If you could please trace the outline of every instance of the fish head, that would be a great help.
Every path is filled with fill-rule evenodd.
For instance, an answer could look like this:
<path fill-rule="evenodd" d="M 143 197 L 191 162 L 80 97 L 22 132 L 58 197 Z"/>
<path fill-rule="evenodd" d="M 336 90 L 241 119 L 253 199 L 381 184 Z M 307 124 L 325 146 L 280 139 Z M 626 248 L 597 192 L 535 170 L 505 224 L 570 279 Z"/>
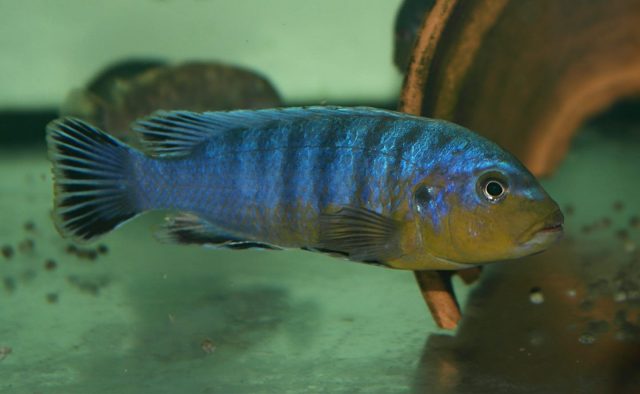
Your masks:
<path fill-rule="evenodd" d="M 417 224 L 423 249 L 434 257 L 459 264 L 479 264 L 516 258 L 542 252 L 561 238 L 563 231 L 563 215 L 558 205 L 548 194 L 532 174 L 514 157 L 500 149 L 499 154 L 469 155 L 462 164 L 438 172 L 435 176 L 431 174 L 415 187 L 413 197 L 418 219 Z"/>

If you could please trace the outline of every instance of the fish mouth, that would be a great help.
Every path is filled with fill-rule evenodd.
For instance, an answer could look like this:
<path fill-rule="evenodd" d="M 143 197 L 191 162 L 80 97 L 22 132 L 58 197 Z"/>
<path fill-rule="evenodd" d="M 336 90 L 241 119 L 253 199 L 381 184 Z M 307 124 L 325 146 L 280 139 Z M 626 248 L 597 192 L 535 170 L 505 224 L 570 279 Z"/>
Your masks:
<path fill-rule="evenodd" d="M 531 239 L 541 235 L 548 234 L 562 233 L 564 228 L 564 217 L 560 209 L 556 209 L 548 215 L 540 222 L 536 224 L 523 234 L 523 237 L 525 241 L 524 243 L 528 242 Z"/>
<path fill-rule="evenodd" d="M 560 239 L 563 234 L 564 217 L 561 211 L 558 209 L 549 214 L 539 225 L 534 226 L 531 231 L 528 232 L 529 235 L 526 240 L 519 245 L 517 253 L 521 256 L 535 254 L 543 251 Z"/>
<path fill-rule="evenodd" d="M 542 224 L 542 228 L 541 228 L 534 232 L 534 234 L 543 233 L 549 233 L 562 232 L 564 223 L 564 216 L 560 210 L 561 209 L 557 209 L 546 217 Z"/>
<path fill-rule="evenodd" d="M 539 233 L 545 233 L 545 232 L 549 233 L 558 232 L 562 232 L 563 230 L 563 224 L 561 223 L 556 223 L 543 228 L 537 231 Z"/>

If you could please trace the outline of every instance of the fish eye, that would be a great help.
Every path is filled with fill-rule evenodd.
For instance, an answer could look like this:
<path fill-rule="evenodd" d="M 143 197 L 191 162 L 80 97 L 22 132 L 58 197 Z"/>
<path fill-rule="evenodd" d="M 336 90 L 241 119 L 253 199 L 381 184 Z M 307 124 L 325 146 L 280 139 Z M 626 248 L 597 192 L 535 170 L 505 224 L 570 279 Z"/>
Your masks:
<path fill-rule="evenodd" d="M 478 188 L 484 198 L 490 202 L 497 202 L 501 200 L 505 197 L 508 192 L 508 185 L 506 180 L 504 176 L 499 173 L 488 173 L 480 177 L 478 184 Z"/>

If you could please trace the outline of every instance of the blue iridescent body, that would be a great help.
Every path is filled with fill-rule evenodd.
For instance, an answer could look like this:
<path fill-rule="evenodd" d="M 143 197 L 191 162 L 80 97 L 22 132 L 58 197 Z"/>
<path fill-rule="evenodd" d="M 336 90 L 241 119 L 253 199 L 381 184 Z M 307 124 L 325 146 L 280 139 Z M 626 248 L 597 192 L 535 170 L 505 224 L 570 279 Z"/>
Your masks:
<path fill-rule="evenodd" d="M 276 234 L 284 227 L 289 231 L 301 235 L 317 222 L 318 215 L 332 206 L 358 206 L 386 215 L 393 215 L 404 202 L 411 201 L 410 194 L 417 183 L 437 170 L 446 172 L 450 178 L 474 170 L 489 158 L 499 158 L 506 153 L 476 134 L 450 123 L 377 110 L 289 109 L 274 111 L 279 117 L 291 111 L 291 120 L 265 123 L 258 128 L 225 130 L 211 135 L 202 146 L 187 157 L 174 160 L 160 160 L 140 155 L 136 165 L 140 181 L 140 199 L 146 209 L 174 209 L 194 212 L 229 230 L 265 240 Z M 430 213 L 437 224 L 446 213 L 446 206 L 435 206 Z M 474 204 L 474 199 L 464 198 L 464 204 Z"/>
<path fill-rule="evenodd" d="M 117 143 L 116 148 L 126 159 L 127 205 L 133 214 L 156 209 L 170 209 L 193 215 L 177 224 L 188 224 L 196 235 L 202 244 L 232 241 L 329 251 L 357 260 L 368 260 L 400 268 L 458 268 L 462 264 L 478 262 L 465 257 L 468 253 L 452 244 L 451 238 L 476 237 L 491 220 L 479 220 L 497 208 L 479 189 L 478 179 L 487 173 L 500 174 L 505 192 L 527 212 L 527 220 L 557 224 L 559 210 L 533 177 L 512 155 L 480 136 L 452 123 L 370 108 L 310 107 L 251 111 L 214 112 L 199 114 L 177 111 L 160 113 L 138 122 L 136 128 L 142 135 L 146 154 Z M 50 146 L 58 149 L 52 156 L 55 165 L 74 126 L 71 120 L 50 126 Z M 99 233 L 87 227 L 63 225 L 69 218 L 62 216 L 60 220 L 62 230 L 88 239 Z M 73 204 L 64 200 L 64 194 L 75 190 L 60 190 L 57 204 L 72 212 Z M 74 175 L 58 171 L 57 178 L 69 178 Z M 453 216 L 461 226 L 451 225 Z M 522 228 L 530 228 L 533 224 L 528 222 Z M 495 242 L 507 242 L 504 236 Z"/>

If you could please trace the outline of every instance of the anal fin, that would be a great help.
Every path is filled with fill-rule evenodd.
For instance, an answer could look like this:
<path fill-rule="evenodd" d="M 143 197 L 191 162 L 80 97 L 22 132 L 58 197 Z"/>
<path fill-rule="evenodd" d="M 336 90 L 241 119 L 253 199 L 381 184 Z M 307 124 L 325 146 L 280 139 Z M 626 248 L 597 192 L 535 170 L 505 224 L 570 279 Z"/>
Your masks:
<path fill-rule="evenodd" d="M 261 249 L 278 250 L 283 249 L 271 244 L 250 240 L 240 238 L 226 233 L 213 224 L 191 213 L 181 213 L 166 218 L 165 222 L 155 235 L 158 240 L 165 243 L 187 244 L 221 248 L 226 248 L 240 250 L 255 248 Z"/>

